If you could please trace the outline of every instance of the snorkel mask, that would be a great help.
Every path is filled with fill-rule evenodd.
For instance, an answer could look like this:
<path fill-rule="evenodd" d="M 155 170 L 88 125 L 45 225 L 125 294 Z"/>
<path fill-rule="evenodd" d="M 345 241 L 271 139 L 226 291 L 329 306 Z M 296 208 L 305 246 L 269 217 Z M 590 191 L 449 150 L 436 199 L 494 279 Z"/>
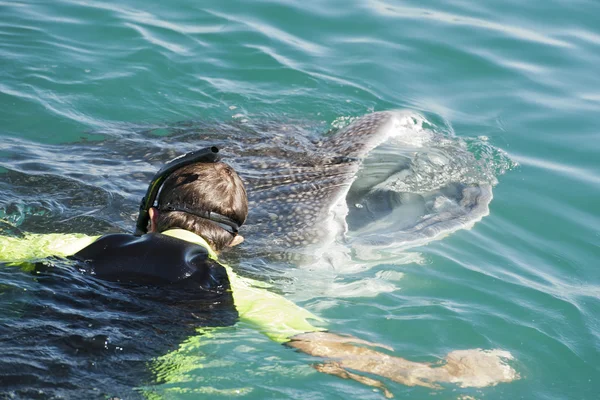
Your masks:
<path fill-rule="evenodd" d="M 155 205 L 156 198 L 164 181 L 174 172 L 179 169 L 188 165 L 196 163 L 212 163 L 220 161 L 219 150 L 217 147 L 213 146 L 182 155 L 168 162 L 154 175 L 140 204 L 140 209 L 136 224 L 134 235 L 141 235 L 147 233 L 147 228 L 149 220 L 149 209 Z M 164 211 L 176 211 L 183 212 L 213 221 L 226 230 L 233 234 L 237 234 L 240 225 L 228 217 L 212 212 L 205 212 L 194 210 L 184 207 L 169 207 Z"/>

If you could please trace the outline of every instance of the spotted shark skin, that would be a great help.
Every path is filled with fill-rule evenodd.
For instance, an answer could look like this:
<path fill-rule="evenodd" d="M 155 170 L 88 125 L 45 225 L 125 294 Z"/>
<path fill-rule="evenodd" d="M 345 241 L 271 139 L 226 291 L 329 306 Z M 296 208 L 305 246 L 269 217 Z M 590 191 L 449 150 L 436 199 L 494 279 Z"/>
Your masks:
<path fill-rule="evenodd" d="M 377 135 L 381 126 L 389 122 L 391 115 L 387 113 L 375 113 L 362 118 L 331 137 L 315 143 L 312 156 L 303 158 L 299 162 L 271 165 L 256 163 L 251 167 L 269 171 L 261 176 L 241 176 L 247 181 L 250 205 L 250 213 L 247 225 L 257 232 L 273 232 L 265 237 L 270 244 L 287 248 L 321 244 L 333 239 L 345 230 L 345 211 L 340 208 L 358 170 L 363 156 L 381 139 Z"/>

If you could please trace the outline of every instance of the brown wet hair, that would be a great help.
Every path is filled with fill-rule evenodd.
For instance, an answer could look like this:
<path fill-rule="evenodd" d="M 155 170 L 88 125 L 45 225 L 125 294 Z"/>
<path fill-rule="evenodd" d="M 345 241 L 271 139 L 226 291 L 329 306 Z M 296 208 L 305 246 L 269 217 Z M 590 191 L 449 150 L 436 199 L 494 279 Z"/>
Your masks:
<path fill-rule="evenodd" d="M 215 212 L 231 219 L 241 226 L 245 222 L 248 212 L 248 203 L 246 191 L 243 183 L 233 168 L 222 162 L 214 163 L 197 163 L 182 168 L 176 171 L 165 180 L 158 198 L 158 214 L 156 225 L 159 232 L 174 228 L 181 228 L 195 233 L 204 238 L 214 251 L 220 251 L 229 246 L 234 239 L 235 235 L 209 220 L 185 212 L 165 210 L 170 207 L 179 208 L 184 207 L 195 211 L 208 212 Z"/>

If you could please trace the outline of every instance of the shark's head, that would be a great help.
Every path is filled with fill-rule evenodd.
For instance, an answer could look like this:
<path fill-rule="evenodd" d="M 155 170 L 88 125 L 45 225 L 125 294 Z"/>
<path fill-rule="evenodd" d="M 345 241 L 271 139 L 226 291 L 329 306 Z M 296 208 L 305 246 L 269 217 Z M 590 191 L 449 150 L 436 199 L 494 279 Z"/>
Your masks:
<path fill-rule="evenodd" d="M 358 119 L 344 128 L 296 151 L 292 147 L 281 157 L 272 156 L 252 164 L 244 177 L 247 182 L 251 209 L 247 229 L 252 230 L 246 237 L 253 238 L 259 246 L 272 249 L 274 254 L 281 251 L 314 256 L 318 255 L 334 242 L 351 242 L 357 246 L 377 246 L 406 248 L 425 243 L 459 229 L 470 227 L 489 212 L 488 205 L 492 198 L 492 183 L 475 174 L 477 161 L 460 139 L 436 133 L 421 115 L 405 111 L 373 113 Z"/>

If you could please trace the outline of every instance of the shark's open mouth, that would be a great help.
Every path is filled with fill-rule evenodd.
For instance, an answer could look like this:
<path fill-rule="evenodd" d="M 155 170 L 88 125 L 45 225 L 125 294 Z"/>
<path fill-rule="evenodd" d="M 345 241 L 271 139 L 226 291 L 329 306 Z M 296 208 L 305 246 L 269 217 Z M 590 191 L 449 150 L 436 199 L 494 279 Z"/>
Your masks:
<path fill-rule="evenodd" d="M 457 230 L 471 227 L 489 213 L 488 205 L 492 199 L 492 187 L 497 180 L 467 147 L 465 142 L 459 138 L 436 133 L 426 128 L 427 122 L 416 114 L 392 113 L 389 118 L 397 120 L 387 127 L 391 132 L 380 134 L 387 139 L 367 153 L 346 196 L 348 237 L 351 241 L 376 246 L 393 246 L 405 248 L 426 243 Z"/>

